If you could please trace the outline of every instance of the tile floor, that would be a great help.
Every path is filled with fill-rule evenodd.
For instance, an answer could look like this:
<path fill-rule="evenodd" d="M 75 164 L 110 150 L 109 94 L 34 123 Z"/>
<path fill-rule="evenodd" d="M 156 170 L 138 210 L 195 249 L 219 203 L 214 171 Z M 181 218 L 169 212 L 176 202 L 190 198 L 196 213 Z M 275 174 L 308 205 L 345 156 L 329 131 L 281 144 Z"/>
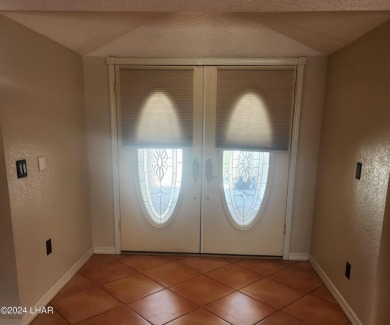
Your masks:
<path fill-rule="evenodd" d="M 308 324 L 319 325 L 350 324 L 347 318 L 321 280 L 316 274 L 308 262 L 290 262 L 278 260 L 223 257 L 122 255 L 94 255 L 53 299 L 49 305 L 54 307 L 54 315 L 40 315 L 30 324 L 35 325 L 67 325 L 71 324 L 88 325 L 127 325 L 150 324 L 189 325 L 228 324 L 291 325 Z"/>

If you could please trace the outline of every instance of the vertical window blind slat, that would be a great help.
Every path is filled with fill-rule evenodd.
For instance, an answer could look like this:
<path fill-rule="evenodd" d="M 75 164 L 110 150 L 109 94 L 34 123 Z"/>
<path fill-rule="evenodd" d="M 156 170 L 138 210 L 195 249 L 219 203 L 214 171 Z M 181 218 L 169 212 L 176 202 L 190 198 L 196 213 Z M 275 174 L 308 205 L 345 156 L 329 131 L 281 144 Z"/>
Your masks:
<path fill-rule="evenodd" d="M 225 68 L 218 70 L 217 87 L 216 130 L 216 144 L 218 148 L 255 149 L 260 150 L 288 150 L 290 133 L 290 128 L 293 109 L 295 77 L 295 69 L 268 69 L 264 70 L 232 69 Z"/>
<path fill-rule="evenodd" d="M 119 69 L 121 129 L 122 145 L 127 146 L 139 146 L 143 147 L 164 146 L 172 147 L 192 145 L 193 121 L 193 69 L 127 69 Z"/>

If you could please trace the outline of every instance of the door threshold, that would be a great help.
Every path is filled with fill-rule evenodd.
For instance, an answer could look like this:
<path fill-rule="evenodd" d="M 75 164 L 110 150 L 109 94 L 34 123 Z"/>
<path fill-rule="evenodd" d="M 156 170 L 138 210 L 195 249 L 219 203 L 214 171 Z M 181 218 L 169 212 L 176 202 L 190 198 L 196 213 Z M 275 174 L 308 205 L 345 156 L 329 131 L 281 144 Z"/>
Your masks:
<path fill-rule="evenodd" d="M 166 256 L 189 257 L 221 257 L 242 258 L 265 259 L 283 259 L 283 256 L 258 255 L 254 255 L 232 254 L 227 254 L 205 253 L 198 253 L 176 252 L 166 252 L 146 251 L 121 251 L 121 255 L 138 255 L 161 256 Z"/>

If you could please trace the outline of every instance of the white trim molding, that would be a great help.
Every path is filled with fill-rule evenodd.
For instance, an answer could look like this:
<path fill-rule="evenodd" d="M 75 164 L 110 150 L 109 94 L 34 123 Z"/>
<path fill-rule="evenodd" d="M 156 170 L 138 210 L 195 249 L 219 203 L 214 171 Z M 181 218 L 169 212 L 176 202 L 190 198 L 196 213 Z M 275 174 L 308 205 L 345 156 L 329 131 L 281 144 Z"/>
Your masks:
<path fill-rule="evenodd" d="M 345 313 L 349 319 L 352 324 L 357 325 L 364 325 L 347 302 L 326 274 L 312 255 L 310 255 L 309 260 L 310 263 L 322 280 L 331 293 Z"/>
<path fill-rule="evenodd" d="M 290 250 L 291 232 L 292 219 L 294 198 L 294 191 L 296 167 L 296 163 L 298 147 L 299 130 L 300 122 L 300 116 L 302 97 L 304 73 L 304 67 L 306 63 L 306 59 L 303 57 L 299 57 L 298 62 L 296 84 L 294 103 L 293 119 L 291 139 L 290 155 L 289 164 L 288 181 L 287 196 L 286 211 L 285 230 L 285 234 L 283 252 L 283 259 L 289 259 Z"/>
<path fill-rule="evenodd" d="M 116 255 L 121 253 L 120 236 L 120 217 L 119 184 L 118 145 L 117 125 L 116 104 L 116 97 L 115 66 L 111 64 L 108 65 L 109 79 L 109 86 L 110 108 L 111 130 L 112 163 L 113 181 L 112 185 L 113 187 L 113 194 L 114 224 L 115 250 Z M 109 57 L 107 62 L 111 62 Z"/>
<path fill-rule="evenodd" d="M 88 260 L 93 254 L 93 250 L 90 249 L 80 258 L 62 278 L 42 297 L 32 308 L 37 308 L 47 305 L 53 298 L 71 279 L 77 272 Z M 20 321 L 20 323 L 15 323 L 15 325 L 26 325 L 30 323 L 38 314 L 33 314 L 27 313 Z M 4 323 L 4 325 L 13 325 L 13 323 Z M 1 320 L 0 325 L 2 325 Z"/>
<path fill-rule="evenodd" d="M 308 261 L 309 259 L 309 254 L 307 253 L 289 253 L 288 259 L 294 261 Z"/>
<path fill-rule="evenodd" d="M 144 66 L 218 66 L 297 66 L 303 64 L 305 58 L 272 58 L 250 59 L 233 59 L 211 58 L 178 59 L 146 59 L 124 58 L 107 57 L 107 65 L 121 65 Z"/>
<path fill-rule="evenodd" d="M 94 247 L 93 252 L 95 254 L 116 254 L 116 248 L 114 247 Z"/>
<path fill-rule="evenodd" d="M 285 234 L 283 246 L 283 259 L 290 259 L 290 251 L 291 229 L 293 209 L 293 202 L 297 152 L 301 104 L 304 73 L 304 68 L 306 61 L 306 57 L 280 58 L 241 59 L 205 58 L 181 59 L 145 59 L 123 58 L 107 57 L 107 61 L 109 76 L 110 109 L 111 125 L 112 163 L 113 177 L 113 195 L 114 205 L 113 209 L 114 217 L 115 247 L 116 255 L 121 253 L 121 236 L 119 188 L 118 141 L 118 128 L 116 100 L 117 85 L 115 80 L 116 70 L 121 66 L 140 66 L 144 67 L 149 66 L 250 66 L 295 66 L 297 70 L 296 81 L 294 104 L 294 111 L 291 135 L 289 168 L 285 225 Z"/>

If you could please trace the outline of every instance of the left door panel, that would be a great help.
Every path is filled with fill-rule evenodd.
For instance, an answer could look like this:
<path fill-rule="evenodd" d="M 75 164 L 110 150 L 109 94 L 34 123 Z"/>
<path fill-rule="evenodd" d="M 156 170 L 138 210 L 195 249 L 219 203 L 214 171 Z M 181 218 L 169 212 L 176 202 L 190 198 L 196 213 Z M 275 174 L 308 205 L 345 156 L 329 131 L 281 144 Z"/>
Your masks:
<path fill-rule="evenodd" d="M 120 193 L 121 235 L 121 251 L 188 252 L 195 253 L 200 251 L 200 200 L 201 182 L 200 171 L 202 136 L 203 69 L 196 67 L 116 67 L 117 113 Z"/>

